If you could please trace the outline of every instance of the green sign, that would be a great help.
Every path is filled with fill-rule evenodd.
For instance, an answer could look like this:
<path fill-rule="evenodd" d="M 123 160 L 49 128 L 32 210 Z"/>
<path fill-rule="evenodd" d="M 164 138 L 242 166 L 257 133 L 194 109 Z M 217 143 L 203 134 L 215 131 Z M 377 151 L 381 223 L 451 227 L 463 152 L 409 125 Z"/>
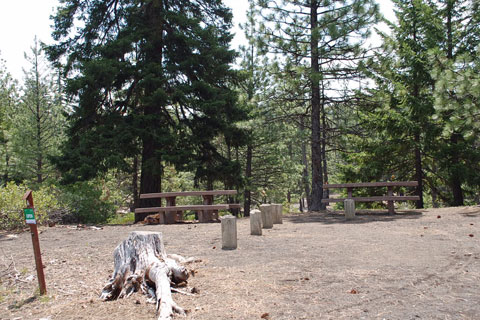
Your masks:
<path fill-rule="evenodd" d="M 24 213 L 25 219 L 27 224 L 36 224 L 35 216 L 33 208 L 26 208 L 24 209 Z"/>

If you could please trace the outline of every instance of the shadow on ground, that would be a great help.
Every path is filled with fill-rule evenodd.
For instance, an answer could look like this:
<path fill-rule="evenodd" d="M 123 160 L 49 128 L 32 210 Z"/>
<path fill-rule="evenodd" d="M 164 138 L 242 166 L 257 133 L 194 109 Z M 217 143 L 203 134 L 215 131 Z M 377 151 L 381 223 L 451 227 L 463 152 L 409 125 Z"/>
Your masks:
<path fill-rule="evenodd" d="M 329 211 L 325 212 L 310 212 L 303 214 L 293 215 L 285 218 L 294 223 L 311 223 L 334 224 L 340 223 L 347 224 L 361 224 L 375 222 L 388 222 L 403 219 L 417 219 L 421 217 L 424 211 L 398 211 L 393 215 L 389 215 L 387 211 L 358 210 L 355 219 L 346 221 L 343 212 L 333 212 Z"/>

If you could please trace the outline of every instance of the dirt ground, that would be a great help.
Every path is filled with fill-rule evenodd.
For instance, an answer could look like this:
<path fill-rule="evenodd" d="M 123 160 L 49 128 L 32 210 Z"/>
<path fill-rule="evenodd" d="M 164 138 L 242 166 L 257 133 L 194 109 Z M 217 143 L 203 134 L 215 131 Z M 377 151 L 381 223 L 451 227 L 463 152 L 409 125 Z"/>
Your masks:
<path fill-rule="evenodd" d="M 40 238 L 46 277 L 48 296 L 36 296 L 37 284 L 30 236 L 28 232 L 12 235 L 0 232 L 0 319 L 155 319 L 154 307 L 139 293 L 120 301 L 103 302 L 98 299 L 100 291 L 113 270 L 113 249 L 134 230 L 159 231 L 163 233 L 167 253 L 175 253 L 188 257 L 193 256 L 204 260 L 193 265 L 197 274 L 188 281 L 200 291 L 196 296 L 174 295 L 175 302 L 189 311 L 186 319 L 456 319 L 480 319 L 480 207 L 463 207 L 422 210 L 401 211 L 392 217 L 380 212 L 360 213 L 354 221 L 345 221 L 341 213 L 317 213 L 284 216 L 284 223 L 269 230 L 263 230 L 263 236 L 250 236 L 248 219 L 238 219 L 238 250 L 226 251 L 221 249 L 221 232 L 220 223 L 163 225 L 105 226 L 102 230 L 83 229 L 61 226 L 41 228 Z"/>

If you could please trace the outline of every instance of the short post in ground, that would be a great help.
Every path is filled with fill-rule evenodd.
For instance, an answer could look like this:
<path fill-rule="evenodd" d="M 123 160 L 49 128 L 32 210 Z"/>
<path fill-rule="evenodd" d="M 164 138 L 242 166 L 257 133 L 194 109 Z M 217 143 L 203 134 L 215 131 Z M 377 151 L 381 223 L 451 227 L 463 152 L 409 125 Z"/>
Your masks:
<path fill-rule="evenodd" d="M 262 235 L 262 228 L 261 211 L 256 209 L 250 211 L 250 225 L 251 235 Z"/>
<path fill-rule="evenodd" d="M 38 232 L 34 211 L 33 192 L 30 190 L 23 195 L 23 200 L 26 201 L 27 206 L 24 210 L 26 222 L 29 225 L 31 234 L 35 261 L 38 281 L 39 283 L 40 295 L 45 295 L 47 291 L 46 290 L 46 285 L 41 254 Z"/>
<path fill-rule="evenodd" d="M 222 243 L 222 249 L 229 250 L 233 250 L 237 248 L 237 232 L 236 217 L 232 215 L 226 215 L 221 218 Z"/>
<path fill-rule="evenodd" d="M 260 208 L 262 219 L 262 227 L 265 229 L 269 229 L 273 228 L 273 206 L 270 204 L 263 204 L 259 206 L 261 207 Z"/>
<path fill-rule="evenodd" d="M 274 208 L 273 220 L 273 224 L 283 224 L 282 216 L 283 214 L 283 208 L 282 204 L 273 204 Z"/>
<path fill-rule="evenodd" d="M 345 199 L 344 201 L 345 215 L 345 219 L 347 220 L 351 220 L 355 218 L 355 201 L 352 199 Z"/>

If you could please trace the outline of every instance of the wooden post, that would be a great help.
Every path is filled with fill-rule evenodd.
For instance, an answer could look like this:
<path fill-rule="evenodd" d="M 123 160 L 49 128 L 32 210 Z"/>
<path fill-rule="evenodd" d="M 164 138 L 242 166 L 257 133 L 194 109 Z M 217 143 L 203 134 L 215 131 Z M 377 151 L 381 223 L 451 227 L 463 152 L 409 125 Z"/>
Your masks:
<path fill-rule="evenodd" d="M 345 215 L 345 219 L 347 220 L 351 220 L 355 218 L 355 201 L 352 199 L 345 199 L 344 201 Z"/>
<path fill-rule="evenodd" d="M 215 211 L 211 210 L 205 210 L 198 212 L 199 216 L 199 222 L 207 222 L 213 220 L 213 218 L 218 219 L 218 212 L 216 209 Z M 203 204 L 206 205 L 212 205 L 213 203 L 213 195 L 203 195 Z"/>
<path fill-rule="evenodd" d="M 250 212 L 250 225 L 251 235 L 262 235 L 262 226 L 261 215 L 261 211 L 257 210 L 253 210 L 251 211 Z"/>
<path fill-rule="evenodd" d="M 262 219 L 262 227 L 265 229 L 269 229 L 273 228 L 273 216 L 272 218 L 273 212 L 273 206 L 269 204 L 262 204 L 261 206 L 260 204 L 260 208 Z"/>
<path fill-rule="evenodd" d="M 32 240 L 36 268 L 40 291 L 40 295 L 44 295 L 47 293 L 42 261 L 38 233 L 37 225 L 34 218 L 31 222 L 27 220 L 28 226 L 29 224 Z M 30 190 L 24 194 L 23 199 L 27 205 L 27 209 L 32 209 L 34 213 L 33 192 Z"/>
<path fill-rule="evenodd" d="M 229 250 L 233 250 L 237 248 L 237 234 L 236 217 L 231 215 L 226 215 L 221 218 L 222 243 L 222 249 Z"/>
<path fill-rule="evenodd" d="M 348 196 L 346 197 L 351 198 L 353 197 L 353 188 L 348 187 L 347 190 L 347 194 Z"/>
<path fill-rule="evenodd" d="M 274 204 L 271 206 L 275 207 L 273 209 L 274 212 L 273 217 L 273 224 L 283 224 L 282 216 L 283 212 L 283 208 L 282 204 Z"/>
<path fill-rule="evenodd" d="M 388 202 L 387 200 L 388 213 L 392 215 L 395 214 L 394 207 L 394 202 L 389 200 Z M 393 196 L 393 187 L 389 186 L 387 188 L 387 195 L 389 196 Z"/>
<path fill-rule="evenodd" d="M 164 212 L 164 223 L 167 224 L 173 224 L 178 221 L 181 220 L 182 220 L 182 211 L 177 211 L 179 212 Z M 176 206 L 176 197 L 174 196 L 170 197 L 166 197 L 166 206 Z"/>

